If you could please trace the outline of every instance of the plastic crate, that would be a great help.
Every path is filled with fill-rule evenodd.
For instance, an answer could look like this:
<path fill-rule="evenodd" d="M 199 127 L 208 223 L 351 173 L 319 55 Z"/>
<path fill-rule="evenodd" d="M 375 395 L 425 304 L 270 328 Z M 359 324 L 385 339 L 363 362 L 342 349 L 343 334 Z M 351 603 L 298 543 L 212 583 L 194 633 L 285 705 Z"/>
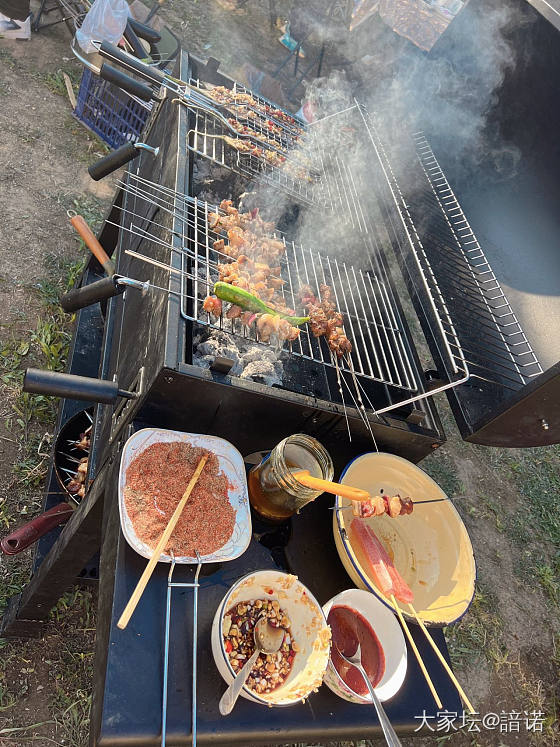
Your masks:
<path fill-rule="evenodd" d="M 128 142 L 134 142 L 138 140 L 147 119 L 151 111 L 152 104 L 139 101 L 118 87 L 104 80 L 85 68 L 83 72 L 77 99 L 77 103 L 74 115 L 112 148 L 116 148 Z"/>

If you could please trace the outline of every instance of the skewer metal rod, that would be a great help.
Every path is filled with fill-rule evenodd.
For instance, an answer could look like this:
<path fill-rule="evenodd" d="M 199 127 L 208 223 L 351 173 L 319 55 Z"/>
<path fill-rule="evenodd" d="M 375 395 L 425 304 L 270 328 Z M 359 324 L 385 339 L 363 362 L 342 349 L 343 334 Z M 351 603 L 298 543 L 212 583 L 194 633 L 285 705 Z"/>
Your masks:
<path fill-rule="evenodd" d="M 188 279 L 197 280 L 203 284 L 213 288 L 214 283 L 208 283 L 202 278 L 196 278 L 191 274 L 173 267 L 167 264 L 141 254 L 132 250 L 125 250 L 125 254 L 132 256 L 140 260 L 180 276 L 190 278 Z M 180 293 L 162 288 L 158 286 L 155 286 L 150 283 L 150 288 L 155 288 L 179 295 L 182 295 Z"/>
<path fill-rule="evenodd" d="M 171 598 L 172 586 L 172 578 L 176 562 L 172 551 L 172 560 L 168 576 L 166 604 L 165 632 L 164 645 L 164 663 L 163 680 L 162 703 L 162 724 L 161 747 L 165 747 L 166 743 L 167 713 L 168 689 L 168 673 L 169 651 Z"/>
<path fill-rule="evenodd" d="M 62 456 L 71 461 L 77 464 L 81 464 L 81 460 L 66 453 L 61 451 L 57 451 L 58 455 Z"/>
<path fill-rule="evenodd" d="M 198 627 L 198 600 L 199 578 L 202 563 L 198 551 L 195 551 L 198 562 L 194 580 L 193 605 L 193 631 L 192 654 L 192 746 L 196 747 L 197 739 L 197 649 Z"/>

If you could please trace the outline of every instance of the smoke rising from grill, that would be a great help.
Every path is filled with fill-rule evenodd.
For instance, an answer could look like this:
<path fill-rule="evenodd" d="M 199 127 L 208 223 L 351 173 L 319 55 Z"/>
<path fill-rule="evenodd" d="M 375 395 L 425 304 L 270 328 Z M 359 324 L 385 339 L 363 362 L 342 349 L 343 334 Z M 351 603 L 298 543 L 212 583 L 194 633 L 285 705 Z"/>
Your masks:
<path fill-rule="evenodd" d="M 240 207 L 244 210 L 259 207 L 264 215 L 300 244 L 347 263 L 349 275 L 343 280 L 324 263 L 322 276 L 308 278 L 296 267 L 300 282 L 311 282 L 316 293 L 321 283 L 334 284 L 346 322 L 346 331 L 352 339 L 351 318 L 366 317 L 376 328 L 383 349 L 383 334 L 398 334 L 400 322 L 385 311 L 394 305 L 377 248 L 388 249 L 390 240 L 383 225 L 382 206 L 387 199 L 388 184 L 370 146 L 364 147 L 368 126 L 379 128 L 382 142 L 387 142 L 389 163 L 404 164 L 396 176 L 407 198 L 416 190 L 412 175 L 405 166 L 416 158 L 408 135 L 418 129 L 425 130 L 430 141 L 459 167 L 453 172 L 466 178 L 484 157 L 493 159 L 496 179 L 512 178 L 520 153 L 488 125 L 488 119 L 504 76 L 516 63 L 518 55 L 507 39 L 510 28 L 527 21 L 523 15 L 497 6 L 483 13 L 473 5 L 467 6 L 428 56 L 390 31 L 380 34 L 374 43 L 382 41 L 384 46 L 375 48 L 376 74 L 372 76 L 366 64 L 361 65 L 361 80 L 349 79 L 346 73 L 335 69 L 328 76 L 311 82 L 304 98 L 313 102 L 320 122 L 311 126 L 290 160 L 295 164 L 310 157 L 314 165 L 310 171 L 312 184 L 305 188 L 315 207 L 299 209 L 297 196 L 271 185 L 266 175 L 249 183 Z M 258 372 L 240 347 L 235 355 L 234 375 L 256 376 L 270 383 L 279 383 L 283 374 L 278 359 L 279 349 L 271 350 Z M 202 336 L 198 364 L 207 366 L 227 340 L 217 339 Z M 352 265 L 358 270 L 373 271 L 376 296 L 352 280 Z M 352 49 L 352 57 L 358 60 L 372 56 L 371 39 Z M 356 106 L 354 97 L 378 116 L 369 123 Z M 400 378 L 388 369 L 379 379 L 392 381 Z M 346 302 L 342 285 L 356 297 Z M 344 42 L 339 43 L 338 52 L 344 53 Z M 361 336 L 357 345 L 367 342 Z M 204 350 L 205 341 L 212 349 Z"/>
<path fill-rule="evenodd" d="M 336 115 L 354 104 L 354 97 L 375 114 L 393 158 L 402 152 L 402 162 L 414 155 L 409 142 L 409 133 L 424 130 L 437 155 L 443 154 L 454 185 L 469 182 L 483 161 L 491 164 L 491 179 L 497 181 L 514 178 L 521 155 L 517 147 L 507 142 L 491 121 L 492 110 L 497 101 L 499 90 L 508 72 L 523 61 L 524 50 L 514 48 L 509 36 L 512 30 L 531 21 L 527 12 L 501 6 L 498 2 L 480 7 L 474 0 L 464 8 L 428 55 L 388 29 L 380 31 L 381 21 L 377 20 L 377 36 L 364 38 L 352 34 L 336 44 L 333 56 L 353 58 L 359 79 L 350 79 L 346 72 L 334 69 L 328 76 L 313 81 L 307 86 L 304 100 L 312 102 L 317 118 L 332 117 L 309 128 L 316 147 L 327 154 L 337 148 L 346 163 L 351 174 L 359 176 L 358 198 L 370 205 L 380 186 L 373 171 L 364 163 L 363 150 L 351 131 L 360 121 L 353 113 Z M 335 195 L 335 210 L 324 210 L 319 217 L 316 212 L 307 209 L 299 219 L 295 237 L 301 244 L 319 247 L 323 245 L 349 261 L 355 260 L 357 250 L 345 241 L 337 248 L 332 246 L 332 239 L 341 235 L 341 216 L 346 213 L 345 196 Z M 279 197 L 278 190 L 271 190 L 264 184 L 257 184 L 253 204 L 261 204 L 273 220 L 278 220 L 290 202 L 290 197 Z M 399 182 L 405 194 L 410 195 L 415 188 L 404 169 L 399 175 Z M 330 193 L 321 182 L 316 189 L 319 204 Z M 321 181 L 330 180 L 332 186 L 338 176 L 328 171 Z"/>
<path fill-rule="evenodd" d="M 412 44 L 389 31 L 384 33 L 378 29 L 375 37 L 360 41 L 352 34 L 338 46 L 337 53 L 358 61 L 355 66 L 362 80 L 352 82 L 336 71 L 327 78 L 311 82 L 305 98 L 319 100 L 322 111 L 329 113 L 348 100 L 350 91 L 371 110 L 379 114 L 394 140 L 405 130 L 424 130 L 438 152 L 445 153 L 459 179 L 468 179 L 484 159 L 490 159 L 494 168 L 494 179 L 501 180 L 514 177 L 520 154 L 516 147 L 507 143 L 491 124 L 490 117 L 500 87 L 507 73 L 524 60 L 525 50 L 515 48 L 509 37 L 514 29 L 531 23 L 533 17 L 527 11 L 505 7 L 496 0 L 481 5 L 472 0 L 451 24 L 429 54 L 423 53 Z"/>

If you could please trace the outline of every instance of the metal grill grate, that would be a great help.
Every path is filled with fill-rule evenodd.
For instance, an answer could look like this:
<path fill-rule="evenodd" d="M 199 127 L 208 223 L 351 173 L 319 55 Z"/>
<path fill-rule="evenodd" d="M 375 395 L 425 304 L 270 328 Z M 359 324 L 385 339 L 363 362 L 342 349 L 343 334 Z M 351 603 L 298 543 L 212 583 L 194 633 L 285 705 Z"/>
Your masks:
<path fill-rule="evenodd" d="M 240 123 L 249 125 L 254 129 L 265 134 L 271 134 L 271 128 L 267 125 L 271 123 L 278 132 L 272 136 L 280 143 L 293 145 L 297 138 L 303 134 L 305 126 L 303 122 L 286 112 L 270 101 L 235 81 L 231 90 L 233 94 L 239 94 L 242 99 L 237 105 L 237 109 L 233 112 L 230 106 L 227 110 L 227 117 L 233 117 Z M 189 87 L 206 100 L 210 106 L 215 107 L 220 106 L 211 95 L 212 89 L 216 87 L 202 82 L 198 79 L 190 79 Z M 246 102 L 253 100 L 254 106 Z M 227 107 L 223 107 L 225 112 Z"/>
<path fill-rule="evenodd" d="M 461 324 L 460 333 L 463 353 L 470 370 L 471 376 L 494 382 L 511 389 L 517 389 L 531 378 L 542 373 L 542 369 L 516 317 L 423 133 L 415 133 L 414 140 L 419 160 L 432 189 L 432 194 L 418 196 L 420 203 L 416 209 L 430 209 L 431 220 L 427 230 L 431 260 L 446 269 L 440 274 L 445 295 L 450 298 L 456 318 L 468 317 L 472 323 Z M 446 223 L 454 239 L 454 244 L 450 245 L 443 230 Z"/>
<path fill-rule="evenodd" d="M 378 124 L 374 115 L 368 112 L 362 106 L 361 113 L 372 144 L 380 164 L 387 186 L 390 191 L 391 201 L 385 202 L 385 214 L 387 221 L 392 222 L 388 206 L 390 204 L 395 206 L 402 225 L 395 227 L 397 234 L 401 234 L 403 228 L 405 241 L 412 251 L 412 256 L 415 263 L 416 279 L 424 286 L 433 319 L 440 333 L 442 345 L 448 359 L 448 367 L 452 375 L 459 378 L 455 384 L 468 380 L 470 373 L 452 317 L 450 309 L 441 289 L 439 281 L 429 260 L 408 204 L 403 195 L 393 168 L 392 161 L 389 157 L 379 133 Z"/>
<path fill-rule="evenodd" d="M 404 343 L 402 330 L 385 284 L 370 271 L 364 271 L 322 255 L 318 252 L 284 240 L 286 251 L 281 260 L 281 274 L 285 282 L 282 292 L 286 306 L 293 308 L 298 307 L 297 294 L 300 285 L 309 284 L 316 290 L 322 282 L 333 288 L 336 306 L 344 315 L 346 332 L 353 345 L 351 360 L 341 359 L 340 367 L 369 379 L 410 391 L 416 391 L 413 374 Z M 193 229 L 187 252 L 183 256 L 183 271 L 195 277 L 192 282 L 184 275 L 183 292 L 185 317 L 241 337 L 259 341 L 255 330 L 251 331 L 238 320 L 228 320 L 222 316 L 216 321 L 201 308 L 208 289 L 218 278 L 216 263 L 228 259 L 211 248 L 220 235 L 208 230 L 208 214 L 218 209 L 195 199 L 187 205 L 187 222 Z M 288 345 L 292 354 L 330 366 L 335 366 L 331 353 L 322 338 L 316 339 L 310 332 L 308 325 L 304 325 L 298 339 Z M 203 280 L 202 289 L 198 280 L 202 274 Z"/>
<path fill-rule="evenodd" d="M 324 250 L 320 252 L 288 242 L 282 264 L 286 305 L 296 309 L 295 295 L 301 281 L 317 289 L 321 281 L 333 287 L 338 307 L 345 317 L 346 332 L 355 347 L 350 360 L 341 362 L 342 370 L 415 394 L 376 411 L 384 412 L 464 383 L 472 376 L 514 391 L 542 370 L 423 134 L 416 134 L 409 150 L 391 146 L 375 115 L 357 103 L 306 128 L 297 146 L 313 162 L 313 182 L 293 178 L 280 168 L 266 166 L 260 158 L 238 152 L 224 142 L 225 123 L 198 105 L 189 111 L 188 148 L 220 165 L 283 190 L 301 202 L 321 209 L 323 216 L 334 215 L 344 234 L 359 246 L 351 265 L 337 261 Z M 201 302 L 218 276 L 217 263 L 221 259 L 212 246 L 218 235 L 210 236 L 203 213 L 211 209 L 204 203 L 174 193 L 167 196 L 173 211 L 180 210 L 185 228 L 181 237 L 184 318 L 245 338 L 253 334 L 238 321 L 221 318 L 217 322 L 201 309 Z M 444 381 L 437 389 L 425 393 L 413 363 L 382 250 L 387 244 L 384 230 L 393 246 L 398 246 L 422 309 L 442 363 Z M 304 326 L 299 339 L 290 345 L 291 354 L 330 366 L 335 364 L 324 341 L 317 341 Z M 290 141 L 287 132 L 282 132 L 282 148 Z"/>
<path fill-rule="evenodd" d="M 391 288 L 371 269 L 357 268 L 313 250 L 283 239 L 286 249 L 280 261 L 284 300 L 287 307 L 298 308 L 297 294 L 301 284 L 310 284 L 316 291 L 322 282 L 333 287 L 336 306 L 344 315 L 344 327 L 353 347 L 351 355 L 336 361 L 323 338 L 316 339 L 305 324 L 298 339 L 284 344 L 284 349 L 297 356 L 368 379 L 414 393 L 417 388 L 399 313 L 392 301 Z M 202 303 L 218 278 L 217 262 L 228 262 L 230 258 L 214 249 L 212 244 L 222 236 L 208 228 L 209 213 L 221 210 L 203 201 L 168 190 L 129 173 L 129 181 L 121 186 L 135 198 L 136 214 L 125 208 L 122 224 L 124 230 L 180 253 L 182 312 L 184 318 L 256 343 L 270 345 L 260 341 L 254 325 L 249 328 L 236 319 L 216 318 L 203 310 Z M 168 239 L 162 238 L 163 223 L 141 219 L 146 212 L 140 204 L 146 202 L 152 214 L 157 210 L 171 214 L 182 227 L 181 233 L 170 231 Z M 369 250 L 364 247 L 364 256 L 371 261 Z"/>
<path fill-rule="evenodd" d="M 235 138 L 234 134 L 217 117 L 201 108 L 197 107 L 191 110 L 193 119 L 188 135 L 188 149 L 221 166 L 242 175 L 261 180 L 266 183 L 279 188 L 299 201 L 310 205 L 320 202 L 323 191 L 319 185 L 317 161 L 307 149 L 304 156 L 311 159 L 312 168 L 305 168 L 306 178 L 302 179 L 292 176 L 289 169 L 298 169 L 301 165 L 296 155 L 289 156 L 285 165 L 280 167 L 271 165 L 263 158 L 247 153 L 243 153 L 227 143 L 224 137 Z M 275 152 L 259 141 L 254 139 L 255 144 L 270 152 Z"/>

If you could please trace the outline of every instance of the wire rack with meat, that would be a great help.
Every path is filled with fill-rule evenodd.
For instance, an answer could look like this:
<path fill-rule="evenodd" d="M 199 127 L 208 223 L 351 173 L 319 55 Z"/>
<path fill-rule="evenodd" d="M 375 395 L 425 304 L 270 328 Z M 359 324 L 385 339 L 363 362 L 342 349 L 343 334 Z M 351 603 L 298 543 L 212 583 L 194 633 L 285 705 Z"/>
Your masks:
<path fill-rule="evenodd" d="M 274 150 L 270 150 L 262 147 L 246 139 L 232 137 L 225 135 L 214 135 L 211 137 L 220 137 L 231 147 L 239 153 L 249 155 L 257 158 L 262 161 L 266 165 L 278 169 L 286 175 L 296 180 L 310 183 L 314 183 L 314 179 L 307 167 L 288 159 L 287 156 Z"/>
<path fill-rule="evenodd" d="M 281 275 L 281 261 L 285 252 L 285 243 L 272 234 L 274 224 L 263 220 L 257 209 L 241 214 L 228 199 L 220 204 L 221 212 L 210 213 L 208 224 L 210 230 L 220 233 L 225 231 L 227 238 L 221 237 L 214 241 L 213 248 L 220 256 L 229 258 L 230 262 L 218 262 L 219 281 L 244 290 L 268 304 L 274 312 L 260 314 L 245 310 L 234 302 L 225 313 L 227 319 L 238 319 L 249 328 L 254 322 L 261 341 L 267 342 L 272 338 L 291 341 L 296 340 L 301 332 L 297 325 L 282 317 L 295 315 L 295 310 L 288 307 L 282 291 L 285 282 Z M 301 302 L 308 307 L 310 328 L 315 338 L 324 336 L 331 351 L 339 358 L 351 352 L 352 346 L 343 330 L 343 317 L 332 300 L 332 289 L 326 283 L 319 287 L 320 300 L 316 296 L 309 285 L 301 286 L 299 294 Z M 203 302 L 203 309 L 216 317 L 223 315 L 222 299 L 209 295 Z"/>
<path fill-rule="evenodd" d="M 213 248 L 222 258 L 230 260 L 217 263 L 219 281 L 241 289 L 266 302 L 272 310 L 285 315 L 292 315 L 296 312 L 288 307 L 281 291 L 285 283 L 281 276 L 280 261 L 285 252 L 285 244 L 271 234 L 275 224 L 263 220 L 257 209 L 241 214 L 230 200 L 223 200 L 220 205 L 222 212 L 210 213 L 208 225 L 209 229 L 217 233 L 225 232 L 226 236 L 213 241 Z M 301 330 L 282 317 L 271 314 L 260 314 L 245 310 L 233 302 L 225 313 L 226 319 L 238 319 L 249 328 L 254 322 L 261 341 L 267 342 L 274 336 L 281 340 L 296 340 Z M 210 295 L 203 302 L 203 309 L 215 316 L 224 315 L 222 299 Z"/>
<path fill-rule="evenodd" d="M 250 94 L 246 92 L 234 90 L 221 86 L 215 86 L 205 90 L 205 94 L 211 98 L 217 103 L 223 106 L 229 107 L 234 106 L 238 115 L 249 116 L 251 112 L 264 118 L 266 122 L 270 122 L 271 129 L 278 126 L 271 120 L 275 120 L 280 123 L 288 126 L 298 135 L 303 135 L 304 131 L 294 118 L 279 108 L 271 106 L 265 102 L 258 100 Z"/>
<path fill-rule="evenodd" d="M 233 130 L 234 130 L 240 135 L 260 141 L 272 147 L 287 157 L 291 158 L 291 162 L 279 159 L 275 159 L 272 165 L 278 165 L 286 169 L 297 166 L 309 172 L 304 176 L 312 181 L 312 174 L 316 172 L 313 165 L 313 162 L 309 155 L 301 149 L 293 149 L 294 142 L 287 145 L 277 139 L 271 138 L 267 134 L 237 120 L 230 117 L 227 121 Z"/>

